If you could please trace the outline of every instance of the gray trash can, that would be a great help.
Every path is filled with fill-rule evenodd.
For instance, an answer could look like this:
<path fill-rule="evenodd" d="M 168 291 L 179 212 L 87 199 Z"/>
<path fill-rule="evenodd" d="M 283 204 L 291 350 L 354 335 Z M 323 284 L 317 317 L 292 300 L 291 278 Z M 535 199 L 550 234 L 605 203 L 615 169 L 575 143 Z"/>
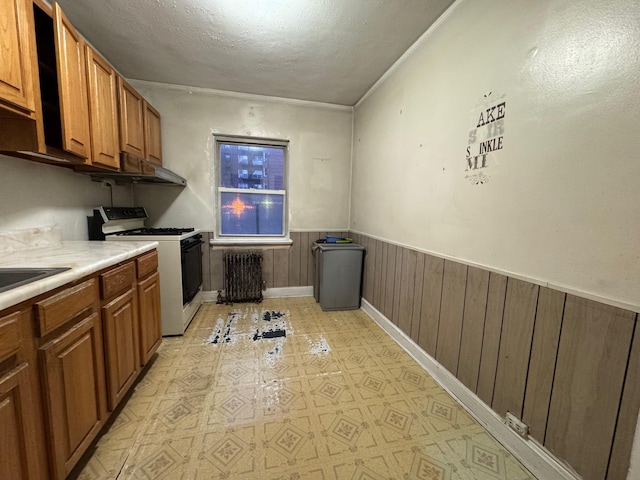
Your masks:
<path fill-rule="evenodd" d="M 362 269 L 365 251 L 364 247 L 358 244 L 350 243 L 315 243 L 312 249 L 315 259 L 315 266 L 314 297 L 324 311 L 347 310 L 360 309 Z"/>

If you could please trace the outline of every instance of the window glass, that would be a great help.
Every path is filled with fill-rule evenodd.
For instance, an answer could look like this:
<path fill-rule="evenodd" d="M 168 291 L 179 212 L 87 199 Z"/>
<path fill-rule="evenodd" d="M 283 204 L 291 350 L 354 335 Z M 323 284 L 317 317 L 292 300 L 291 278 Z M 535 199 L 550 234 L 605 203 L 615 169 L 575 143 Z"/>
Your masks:
<path fill-rule="evenodd" d="M 262 194 L 221 192 L 221 234 L 226 235 L 283 235 L 283 228 L 284 196 L 277 194 Z"/>
<path fill-rule="evenodd" d="M 286 142 L 276 140 L 272 146 L 268 142 L 257 144 L 255 139 L 245 139 L 233 137 L 232 141 L 217 140 L 218 150 L 217 160 L 218 182 L 217 204 L 219 221 L 218 235 L 229 237 L 266 236 L 277 237 L 288 236 L 286 212 Z"/>
<path fill-rule="evenodd" d="M 222 144 L 221 148 L 224 153 L 221 157 L 220 168 L 221 187 L 232 188 L 251 188 L 267 190 L 284 190 L 284 148 L 253 145 Z M 239 184 L 247 184 L 249 187 L 240 187 Z"/>

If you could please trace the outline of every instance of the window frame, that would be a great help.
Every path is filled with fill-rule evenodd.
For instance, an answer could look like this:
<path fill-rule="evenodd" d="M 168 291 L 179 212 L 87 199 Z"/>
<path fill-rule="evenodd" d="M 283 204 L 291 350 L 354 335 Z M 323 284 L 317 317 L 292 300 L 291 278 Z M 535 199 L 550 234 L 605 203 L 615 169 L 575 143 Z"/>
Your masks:
<path fill-rule="evenodd" d="M 246 244 L 252 245 L 259 244 L 290 244 L 289 221 L 289 141 L 287 140 L 259 137 L 254 137 L 230 135 L 220 135 L 214 134 L 214 206 L 216 214 L 216 227 L 212 243 L 241 245 Z M 284 156 L 283 190 L 274 190 L 247 188 L 221 187 L 222 173 L 222 155 L 221 144 L 235 144 L 241 146 L 252 146 L 272 148 L 282 148 Z M 282 235 L 241 234 L 222 234 L 222 196 L 224 192 L 233 193 L 244 193 L 261 195 L 268 194 L 283 195 L 283 208 Z M 249 179 L 251 175 L 252 161 L 249 157 L 249 164 L 245 166 L 249 173 Z M 247 152 L 248 157 L 252 156 Z"/>

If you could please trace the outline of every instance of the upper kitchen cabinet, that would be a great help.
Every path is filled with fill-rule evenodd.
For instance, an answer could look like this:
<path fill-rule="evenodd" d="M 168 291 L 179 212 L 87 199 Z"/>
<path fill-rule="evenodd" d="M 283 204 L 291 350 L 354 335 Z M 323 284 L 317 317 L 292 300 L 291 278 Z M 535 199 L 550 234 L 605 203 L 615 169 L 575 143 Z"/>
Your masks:
<path fill-rule="evenodd" d="M 42 0 L 0 0 L 0 128 L 0 152 L 11 155 L 73 168 L 79 171 L 117 171 L 122 170 L 143 173 L 162 163 L 160 123 L 160 114 L 132 87 L 117 73 L 110 63 L 90 47 L 70 22 L 58 4 L 54 2 L 52 7 Z"/>
<path fill-rule="evenodd" d="M 96 128 L 97 154 L 96 166 L 114 168 L 113 155 L 117 157 L 117 111 L 115 100 L 115 79 L 105 81 L 103 72 L 106 62 L 92 55 L 86 57 L 86 43 L 66 17 L 57 3 L 52 7 L 41 1 L 34 2 L 25 0 L 0 0 L 0 47 L 9 54 L 10 64 L 5 63 L 3 54 L 2 68 L 7 68 L 7 75 L 1 70 L 3 93 L 9 83 L 16 84 L 13 58 L 23 54 L 22 64 L 29 72 L 31 78 L 24 77 L 25 92 L 31 92 L 31 118 L 0 116 L 0 151 L 34 160 L 67 166 L 92 165 L 90 110 L 89 99 L 92 104 Z M 5 21 L 6 11 L 12 16 L 16 11 L 21 25 L 26 31 L 23 44 L 8 41 L 13 25 Z M 114 153 L 107 145 L 111 141 L 116 148 Z M 110 129 L 105 124 L 110 121 L 114 124 Z M 88 82 L 88 71 L 91 76 L 92 86 Z M 4 77 L 13 79 L 10 83 Z"/>
<path fill-rule="evenodd" d="M 62 123 L 62 145 L 64 150 L 72 153 L 83 159 L 90 159 L 90 143 L 89 114 L 85 59 L 85 42 L 68 20 L 57 3 L 54 4 L 53 17 L 55 28 L 55 42 L 61 119 Z"/>
<path fill-rule="evenodd" d="M 90 47 L 86 45 L 86 50 L 89 108 L 91 131 L 91 156 L 92 164 L 115 169 L 119 169 L 119 148 L 117 90 L 117 76 L 113 68 L 98 54 Z"/>
<path fill-rule="evenodd" d="M 145 142 L 144 138 L 145 134 L 144 123 L 145 110 L 143 97 L 130 85 L 122 78 L 122 77 L 118 77 L 119 114 L 120 124 L 120 147 L 121 151 L 139 158 L 145 158 Z"/>
<path fill-rule="evenodd" d="M 2 62 L 0 62 L 0 105 L 2 109 L 2 116 L 16 113 L 29 116 L 35 112 L 34 75 L 32 58 L 35 53 L 33 49 L 33 20 L 31 0 L 0 0 L 0 8 L 2 12 L 0 16 L 0 49 L 2 53 Z"/>
<path fill-rule="evenodd" d="M 35 138 L 31 138 L 14 126 L 14 130 L 19 134 L 20 142 L 8 143 L 1 139 L 0 150 L 21 150 L 21 155 L 31 159 L 51 162 L 64 161 L 64 165 L 89 163 L 90 151 L 89 117 L 84 42 L 66 18 L 57 3 L 52 9 L 42 2 L 35 2 L 32 7 L 33 26 L 35 30 L 37 74 L 34 84 L 39 96 L 36 100 L 37 129 L 31 133 Z"/>
<path fill-rule="evenodd" d="M 144 117 L 145 135 L 146 157 L 148 161 L 157 165 L 162 165 L 161 131 L 161 118 L 159 112 L 153 107 L 145 101 Z"/>
<path fill-rule="evenodd" d="M 37 67 L 35 47 L 33 10 L 31 0 L 0 0 L 0 144 L 0 150 L 38 149 L 40 147 L 38 134 L 39 124 L 39 109 L 37 79 Z"/>
<path fill-rule="evenodd" d="M 162 165 L 161 130 L 161 117 L 159 112 L 152 106 L 129 84 L 123 78 L 119 77 L 118 84 L 120 131 L 120 147 L 123 154 L 123 168 L 127 171 L 142 171 L 145 163 L 138 160 L 144 160 L 157 165 Z"/>

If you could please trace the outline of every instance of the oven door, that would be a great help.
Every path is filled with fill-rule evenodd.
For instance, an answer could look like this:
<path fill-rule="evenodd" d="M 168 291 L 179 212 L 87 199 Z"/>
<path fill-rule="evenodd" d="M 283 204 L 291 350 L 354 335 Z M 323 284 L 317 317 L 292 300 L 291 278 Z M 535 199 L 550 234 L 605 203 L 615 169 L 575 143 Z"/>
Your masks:
<path fill-rule="evenodd" d="M 202 284 L 202 255 L 201 246 L 203 243 L 201 234 L 197 234 L 181 241 L 181 257 L 183 304 L 186 304 L 192 300 L 198 292 Z"/>

